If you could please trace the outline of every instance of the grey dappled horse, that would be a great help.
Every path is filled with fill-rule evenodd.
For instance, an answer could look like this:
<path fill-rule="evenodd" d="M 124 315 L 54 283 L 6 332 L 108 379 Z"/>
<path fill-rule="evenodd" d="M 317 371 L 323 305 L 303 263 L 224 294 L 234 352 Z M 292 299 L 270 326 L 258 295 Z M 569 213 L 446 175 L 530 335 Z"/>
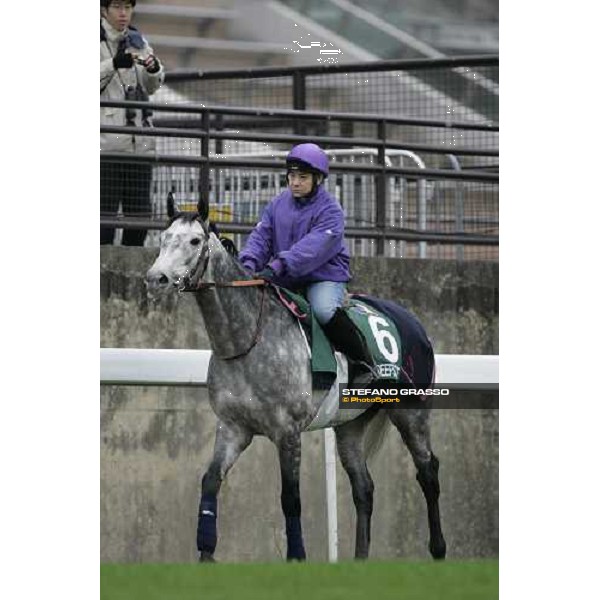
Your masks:
<path fill-rule="evenodd" d="M 232 287 L 227 284 L 251 279 L 243 267 L 225 248 L 207 224 L 208 205 L 198 204 L 198 213 L 175 213 L 171 200 L 169 206 L 170 225 L 161 235 L 160 253 L 147 274 L 147 286 L 150 297 L 172 290 L 194 287 L 198 291 L 194 295 L 203 316 L 212 349 L 207 381 L 210 404 L 218 419 L 213 458 L 203 477 L 197 534 L 197 543 L 200 561 L 213 561 L 217 540 L 217 496 L 223 480 L 239 456 L 249 445 L 255 435 L 267 436 L 278 448 L 282 483 L 281 500 L 286 526 L 288 560 L 306 558 L 300 521 L 301 507 L 299 480 L 301 453 L 301 434 L 315 417 L 323 394 L 312 390 L 309 352 L 301 331 L 290 312 L 277 300 L 272 290 L 264 286 Z M 342 419 L 353 419 L 334 425 L 338 453 L 349 478 L 357 516 L 356 525 L 355 558 L 367 558 L 369 549 L 374 486 L 367 467 L 367 443 L 384 434 L 388 418 L 400 433 L 411 454 L 417 470 L 417 478 L 426 499 L 430 532 L 429 550 L 434 558 L 445 558 L 446 547 L 441 529 L 438 504 L 439 491 L 438 472 L 439 462 L 431 450 L 429 430 L 429 408 L 369 409 L 356 418 L 351 410 L 339 411 Z"/>

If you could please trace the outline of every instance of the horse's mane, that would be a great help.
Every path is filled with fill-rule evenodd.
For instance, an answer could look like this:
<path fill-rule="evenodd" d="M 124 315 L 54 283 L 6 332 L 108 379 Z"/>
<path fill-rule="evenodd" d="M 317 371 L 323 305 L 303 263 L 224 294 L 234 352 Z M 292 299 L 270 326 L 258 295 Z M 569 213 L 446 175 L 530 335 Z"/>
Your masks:
<path fill-rule="evenodd" d="M 234 243 L 231 239 L 221 236 L 217 226 L 214 222 L 209 222 L 209 230 L 215 234 L 222 245 L 229 254 L 233 257 L 237 259 L 238 254 L 238 250 Z"/>

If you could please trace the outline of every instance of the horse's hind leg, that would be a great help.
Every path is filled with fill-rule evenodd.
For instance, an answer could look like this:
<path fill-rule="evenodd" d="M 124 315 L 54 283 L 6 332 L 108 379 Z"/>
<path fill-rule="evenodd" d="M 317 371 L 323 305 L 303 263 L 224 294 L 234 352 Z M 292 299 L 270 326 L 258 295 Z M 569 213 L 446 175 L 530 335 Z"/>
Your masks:
<path fill-rule="evenodd" d="M 368 411 L 356 419 L 335 427 L 337 449 L 341 461 L 350 481 L 353 499 L 356 511 L 356 525 L 355 558 L 362 559 L 367 558 L 369 553 L 371 521 L 373 506 L 373 499 L 374 485 L 367 467 L 365 451 L 363 441 L 367 425 L 376 413 Z"/>
<path fill-rule="evenodd" d="M 301 446 L 300 433 L 292 433 L 281 437 L 275 442 L 278 448 L 280 464 L 282 485 L 281 492 L 281 503 L 285 518 L 287 545 L 287 560 L 305 560 L 306 556 L 301 527 L 301 504 L 299 483 L 301 455 Z"/>
<path fill-rule="evenodd" d="M 429 550 L 434 559 L 444 559 L 446 554 L 446 544 L 442 533 L 439 509 L 439 499 L 440 489 L 438 476 L 439 462 L 437 458 L 431 450 L 429 420 L 430 410 L 426 408 L 417 408 L 415 409 L 392 409 L 388 411 L 388 416 L 400 433 L 412 457 L 417 470 L 417 480 L 421 487 L 426 500 L 430 535 Z"/>
<path fill-rule="evenodd" d="M 239 456 L 249 446 L 253 435 L 240 428 L 229 426 L 218 420 L 213 457 L 207 471 L 202 479 L 202 487 L 197 530 L 197 545 L 200 562 L 212 562 L 217 542 L 217 496 L 224 478 Z"/>

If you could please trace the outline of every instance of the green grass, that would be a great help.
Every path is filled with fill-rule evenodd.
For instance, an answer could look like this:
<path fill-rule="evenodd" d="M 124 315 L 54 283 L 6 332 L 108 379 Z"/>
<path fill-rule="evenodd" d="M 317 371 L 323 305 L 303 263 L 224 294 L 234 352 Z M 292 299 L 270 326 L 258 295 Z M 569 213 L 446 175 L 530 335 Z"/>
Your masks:
<path fill-rule="evenodd" d="M 336 564 L 310 563 L 167 565 L 142 564 L 137 565 L 105 564 L 101 566 L 101 600 L 320 600 L 361 600 L 371 598 L 378 600 L 492 600 L 498 598 L 498 560 L 483 560 L 479 561 L 411 562 L 344 562 Z"/>

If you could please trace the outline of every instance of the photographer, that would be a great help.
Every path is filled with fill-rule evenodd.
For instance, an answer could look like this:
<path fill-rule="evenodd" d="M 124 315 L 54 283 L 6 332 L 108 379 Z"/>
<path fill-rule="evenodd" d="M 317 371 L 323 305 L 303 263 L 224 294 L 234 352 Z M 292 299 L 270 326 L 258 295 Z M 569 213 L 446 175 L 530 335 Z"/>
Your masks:
<path fill-rule="evenodd" d="M 162 84 L 164 77 L 164 69 L 146 40 L 135 28 L 130 26 L 136 0 L 100 0 L 101 14 L 100 41 L 100 100 L 147 100 Z M 150 188 L 152 176 L 152 167 L 149 163 L 101 162 L 101 215 L 116 215 L 120 201 L 125 216 L 141 215 L 150 217 Z M 142 136 L 102 133 L 101 138 L 101 151 L 112 152 L 151 153 L 155 148 L 155 139 L 151 136 Z M 101 125 L 121 125 L 151 127 L 150 111 L 137 109 L 105 108 L 100 109 Z M 138 229 L 124 229 L 122 244 L 129 246 L 143 246 L 147 231 Z M 113 244 L 115 229 L 111 227 L 101 227 L 101 244 Z"/>

